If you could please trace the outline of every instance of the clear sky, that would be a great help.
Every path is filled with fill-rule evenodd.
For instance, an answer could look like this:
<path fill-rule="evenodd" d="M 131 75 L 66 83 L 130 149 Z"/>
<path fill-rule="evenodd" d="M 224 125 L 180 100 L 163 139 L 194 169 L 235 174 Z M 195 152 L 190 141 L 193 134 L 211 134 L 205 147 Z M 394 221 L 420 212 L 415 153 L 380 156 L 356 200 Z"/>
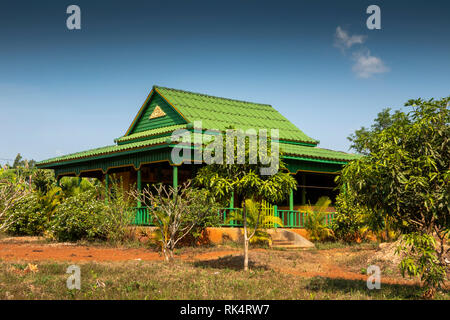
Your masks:
<path fill-rule="evenodd" d="M 220 1 L 77 1 L 1 1 L 0 17 L 0 164 L 13 159 L 19 151 L 25 158 L 38 160 L 97 147 L 113 144 L 113 139 L 123 135 L 154 84 L 225 97 L 271 104 L 308 135 L 321 141 L 320 147 L 348 151 L 349 144 L 346 137 L 360 127 L 370 125 L 378 112 L 387 107 L 398 109 L 410 98 L 439 98 L 450 95 L 450 1 L 264 1 L 260 0 Z M 66 26 L 66 7 L 76 3 L 81 9 L 81 30 L 68 30 Z M 366 26 L 366 7 L 376 3 L 381 9 L 381 30 L 369 30 Z"/>

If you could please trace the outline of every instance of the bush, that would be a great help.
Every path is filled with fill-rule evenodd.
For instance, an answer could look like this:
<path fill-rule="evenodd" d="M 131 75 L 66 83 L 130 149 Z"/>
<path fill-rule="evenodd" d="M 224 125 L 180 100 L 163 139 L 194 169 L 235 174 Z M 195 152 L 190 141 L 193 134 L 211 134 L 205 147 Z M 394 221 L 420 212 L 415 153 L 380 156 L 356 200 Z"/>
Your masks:
<path fill-rule="evenodd" d="M 368 218 L 369 214 L 366 209 L 352 202 L 350 197 L 349 197 L 344 193 L 342 193 L 337 196 L 335 205 L 336 213 L 332 225 L 336 238 L 346 242 L 355 242 L 365 240 L 369 231 L 368 224 Z"/>
<path fill-rule="evenodd" d="M 321 241 L 332 240 L 335 238 L 333 230 L 326 225 L 325 221 L 327 213 L 327 209 L 331 202 L 331 200 L 327 197 L 320 197 L 314 206 L 308 205 L 306 209 L 307 214 L 305 220 L 305 228 L 308 232 L 310 239 L 314 241 Z"/>
<path fill-rule="evenodd" d="M 8 212 L 8 216 L 11 222 L 6 231 L 11 234 L 16 235 L 42 235 L 46 228 L 49 222 L 49 217 L 43 209 L 41 204 L 39 201 L 39 196 L 35 193 L 30 193 L 22 199 L 18 201 L 16 205 Z"/>
<path fill-rule="evenodd" d="M 58 241 L 77 241 L 82 239 L 89 240 L 93 240 L 97 239 L 106 240 L 108 235 L 107 218 L 107 208 L 104 202 L 97 199 L 95 191 L 86 191 L 68 198 L 57 207 L 53 218 L 50 223 L 49 233 Z"/>

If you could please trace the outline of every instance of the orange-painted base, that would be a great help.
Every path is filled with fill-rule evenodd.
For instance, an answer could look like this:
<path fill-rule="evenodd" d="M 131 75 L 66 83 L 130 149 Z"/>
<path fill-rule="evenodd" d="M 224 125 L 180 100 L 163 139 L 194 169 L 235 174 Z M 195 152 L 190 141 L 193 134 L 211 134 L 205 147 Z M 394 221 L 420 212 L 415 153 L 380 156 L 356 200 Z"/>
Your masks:
<path fill-rule="evenodd" d="M 223 244 L 230 241 L 235 242 L 243 242 L 243 228 L 231 227 L 218 227 L 216 228 L 207 228 L 202 236 L 199 241 L 202 244 Z M 156 227 L 136 227 L 135 232 L 136 239 L 142 242 L 145 242 L 153 238 L 153 232 L 156 231 Z M 288 230 L 294 232 L 304 237 L 309 240 L 308 236 L 308 232 L 304 229 L 287 229 Z"/>

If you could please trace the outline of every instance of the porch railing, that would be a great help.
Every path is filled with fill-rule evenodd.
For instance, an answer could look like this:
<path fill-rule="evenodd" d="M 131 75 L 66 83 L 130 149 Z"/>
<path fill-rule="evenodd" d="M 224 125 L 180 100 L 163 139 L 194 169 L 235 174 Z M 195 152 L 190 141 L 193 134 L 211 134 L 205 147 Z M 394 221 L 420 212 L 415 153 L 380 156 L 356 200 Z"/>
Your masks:
<path fill-rule="evenodd" d="M 265 215 L 273 214 L 275 216 L 280 218 L 283 223 L 283 227 L 288 228 L 304 228 L 307 213 L 296 210 L 278 210 L 274 204 L 269 213 L 267 208 L 263 213 Z M 237 219 L 231 219 L 234 213 L 242 214 L 242 208 L 222 208 L 218 210 L 218 213 L 221 227 L 242 227 L 243 225 L 241 220 Z M 148 226 L 154 226 L 152 217 L 149 213 L 147 207 L 136 207 L 131 209 L 135 211 L 134 219 L 131 224 L 133 225 Z M 328 227 L 332 223 L 335 217 L 335 212 L 330 212 L 325 215 L 325 223 Z M 282 226 L 273 223 L 273 225 L 265 227 L 272 227 L 277 228 Z"/>
<path fill-rule="evenodd" d="M 144 206 L 145 207 L 136 207 L 131 209 L 135 211 L 135 214 L 134 219 L 131 224 L 133 225 L 146 226 L 154 226 L 153 220 L 151 215 L 149 214 L 148 209 L 148 208 Z"/>
<path fill-rule="evenodd" d="M 238 219 L 232 219 L 233 216 L 237 217 L 236 216 L 241 214 L 243 209 L 239 208 L 222 208 L 218 210 L 219 219 L 220 223 L 221 226 L 232 227 L 239 227 L 243 226 L 242 222 Z"/>

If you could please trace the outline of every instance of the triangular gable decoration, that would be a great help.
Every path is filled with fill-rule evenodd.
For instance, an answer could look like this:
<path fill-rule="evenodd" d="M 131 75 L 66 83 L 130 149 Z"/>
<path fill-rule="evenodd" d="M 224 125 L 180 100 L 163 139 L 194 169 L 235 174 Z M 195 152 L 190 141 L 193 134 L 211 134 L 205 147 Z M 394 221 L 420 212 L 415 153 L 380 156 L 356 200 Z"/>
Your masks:
<path fill-rule="evenodd" d="M 152 113 L 149 118 L 149 119 L 153 119 L 165 116 L 166 114 L 161 108 L 161 107 L 157 105 Z"/>

